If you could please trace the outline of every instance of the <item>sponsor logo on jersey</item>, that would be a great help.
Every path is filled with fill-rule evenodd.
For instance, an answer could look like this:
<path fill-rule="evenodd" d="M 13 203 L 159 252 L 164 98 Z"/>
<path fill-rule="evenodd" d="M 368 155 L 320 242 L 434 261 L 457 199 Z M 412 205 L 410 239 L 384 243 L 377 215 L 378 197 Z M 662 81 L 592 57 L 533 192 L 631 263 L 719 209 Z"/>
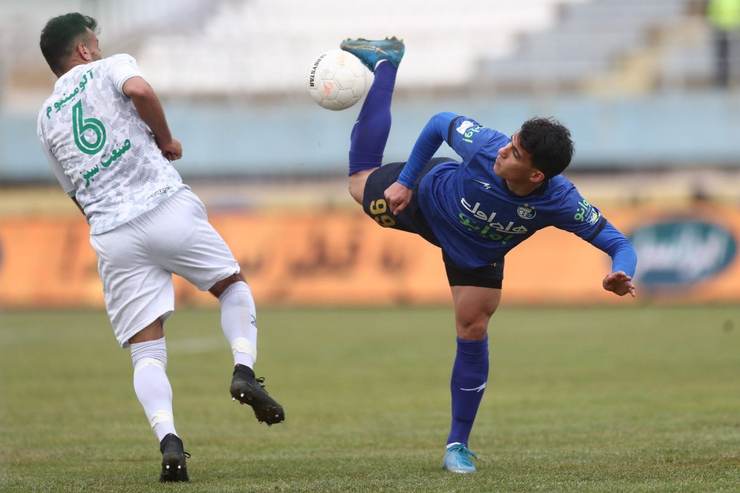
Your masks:
<path fill-rule="evenodd" d="M 101 160 L 100 166 L 97 165 L 83 172 L 82 176 L 85 180 L 85 187 L 87 188 L 94 181 L 95 177 L 100 171 L 108 168 L 124 155 L 132 147 L 129 139 L 126 139 L 123 143 L 120 148 L 114 148 L 111 153 L 107 158 Z"/>
<path fill-rule="evenodd" d="M 474 181 L 482 186 L 484 189 L 489 190 L 493 187 L 492 186 L 491 184 L 481 180 L 476 179 L 472 180 Z"/>
<path fill-rule="evenodd" d="M 86 89 L 88 82 L 88 74 L 91 81 L 94 76 L 92 68 L 85 72 L 79 82 L 70 94 L 66 94 L 60 99 L 53 104 L 55 112 L 59 112 L 65 104 L 72 100 Z M 46 109 L 46 115 L 48 119 L 51 117 L 52 107 L 49 105 Z"/>
<path fill-rule="evenodd" d="M 462 140 L 468 143 L 472 143 L 474 134 L 478 133 L 483 128 L 475 122 L 467 120 L 464 120 L 456 129 L 457 132 L 463 136 Z"/>
<path fill-rule="evenodd" d="M 169 186 L 165 186 L 167 187 L 161 188 L 150 194 L 147 198 L 147 200 L 155 197 L 159 195 L 165 194 L 171 191 L 173 187 Z"/>
<path fill-rule="evenodd" d="M 585 222 L 589 224 L 594 225 L 598 222 L 601 216 L 600 212 L 594 207 L 585 199 L 582 199 L 577 205 L 575 214 L 574 219 L 580 222 Z"/>
<path fill-rule="evenodd" d="M 473 206 L 463 197 L 460 202 L 464 209 L 471 213 L 476 218 L 487 222 L 486 229 L 495 231 L 499 233 L 528 234 L 528 229 L 522 225 L 517 226 L 514 222 L 510 221 L 506 224 L 499 222 L 494 222 L 497 215 L 495 211 L 488 213 L 481 210 L 481 204 L 477 201 Z"/>
<path fill-rule="evenodd" d="M 467 130 L 475 126 L 474 122 L 468 120 L 464 120 L 456 129 L 456 131 L 462 135 L 464 135 Z"/>

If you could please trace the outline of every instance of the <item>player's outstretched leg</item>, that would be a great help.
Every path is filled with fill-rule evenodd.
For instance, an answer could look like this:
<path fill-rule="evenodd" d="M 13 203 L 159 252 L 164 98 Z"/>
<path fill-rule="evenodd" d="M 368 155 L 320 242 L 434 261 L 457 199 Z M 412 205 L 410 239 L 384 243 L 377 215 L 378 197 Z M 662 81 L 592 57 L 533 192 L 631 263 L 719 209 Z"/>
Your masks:
<path fill-rule="evenodd" d="M 189 481 L 187 470 L 186 458 L 190 457 L 189 453 L 185 452 L 182 440 L 174 434 L 167 434 L 160 443 L 160 450 L 162 453 L 162 469 L 160 477 L 160 482 L 180 482 Z"/>
<path fill-rule="evenodd" d="M 403 42 L 395 38 L 382 40 L 348 39 L 341 43 L 340 48 L 358 57 L 374 74 L 374 80 L 369 90 L 351 134 L 351 142 L 349 157 L 350 194 L 361 205 L 365 181 L 371 171 L 381 166 L 383 153 L 391 127 L 391 105 L 397 70 L 405 51 Z"/>
<path fill-rule="evenodd" d="M 269 425 L 279 423 L 285 419 L 284 409 L 264 389 L 264 378 L 256 378 L 252 369 L 256 360 L 257 352 L 257 342 L 256 309 L 250 288 L 244 281 L 240 280 L 228 285 L 219 296 L 219 301 L 221 305 L 221 320 L 223 332 L 231 347 L 235 365 L 230 388 L 230 393 L 233 399 L 251 406 L 258 420 Z"/>
<path fill-rule="evenodd" d="M 369 40 L 362 38 L 344 40 L 340 45 L 341 49 L 349 52 L 358 57 L 361 61 L 370 71 L 374 72 L 379 61 L 384 60 L 389 60 L 397 69 L 404 54 L 405 48 L 403 41 L 394 37 L 381 40 Z"/>

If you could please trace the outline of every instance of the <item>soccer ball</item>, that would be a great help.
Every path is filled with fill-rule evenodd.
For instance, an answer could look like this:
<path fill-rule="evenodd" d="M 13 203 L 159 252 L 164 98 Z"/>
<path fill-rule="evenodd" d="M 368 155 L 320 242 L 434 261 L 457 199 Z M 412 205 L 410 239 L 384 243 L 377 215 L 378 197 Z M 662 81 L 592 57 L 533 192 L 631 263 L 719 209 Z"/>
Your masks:
<path fill-rule="evenodd" d="M 357 57 L 343 50 L 330 50 L 320 55 L 312 64 L 307 82 L 307 89 L 314 100 L 324 108 L 332 110 L 342 110 L 352 106 L 363 97 L 371 82 L 370 73 Z"/>

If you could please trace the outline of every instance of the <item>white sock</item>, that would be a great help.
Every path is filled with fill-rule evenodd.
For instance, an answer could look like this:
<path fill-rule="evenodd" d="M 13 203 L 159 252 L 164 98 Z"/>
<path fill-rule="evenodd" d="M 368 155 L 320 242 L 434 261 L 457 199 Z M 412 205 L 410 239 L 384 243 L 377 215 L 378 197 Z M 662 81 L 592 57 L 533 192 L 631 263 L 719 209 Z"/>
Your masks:
<path fill-rule="evenodd" d="M 165 338 L 156 340 L 130 344 L 131 355 L 134 369 L 133 376 L 133 383 L 135 392 L 143 408 L 153 430 L 160 442 L 169 433 L 177 434 L 175 430 L 172 406 L 172 390 L 166 372 L 167 358 Z"/>
<path fill-rule="evenodd" d="M 234 364 L 241 364 L 253 368 L 257 355 L 257 339 L 256 310 L 250 287 L 244 282 L 240 281 L 232 284 L 224 290 L 219 299 L 221 306 L 221 321 L 223 332 L 231 347 L 234 359 Z"/>

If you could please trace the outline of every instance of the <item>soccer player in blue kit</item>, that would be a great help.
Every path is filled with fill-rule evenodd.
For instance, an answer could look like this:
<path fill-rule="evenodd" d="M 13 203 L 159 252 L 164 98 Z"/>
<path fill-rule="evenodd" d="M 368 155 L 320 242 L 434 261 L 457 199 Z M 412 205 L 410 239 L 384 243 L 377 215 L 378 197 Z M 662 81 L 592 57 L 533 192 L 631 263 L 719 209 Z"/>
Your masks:
<path fill-rule="evenodd" d="M 572 232 L 612 257 L 612 271 L 602 279 L 603 288 L 618 295 L 636 295 L 632 279 L 636 266 L 636 255 L 629 241 L 604 218 L 600 211 L 581 196 L 573 184 L 561 174 L 571 161 L 574 147 L 568 129 L 553 119 L 535 117 L 525 122 L 511 138 L 466 116 L 445 112 L 434 115 L 421 132 L 406 162 L 380 165 L 391 124 L 390 108 L 397 70 L 405 50 L 403 41 L 392 38 L 383 40 L 347 39 L 339 46 L 358 57 L 374 74 L 374 80 L 352 131 L 349 155 L 349 192 L 365 211 L 382 226 L 416 233 L 440 248 L 452 294 L 456 322 L 457 350 L 451 377 L 452 420 L 443 462 L 443 468 L 456 473 L 475 473 L 474 455 L 468 447 L 468 440 L 487 381 L 489 368 L 487 325 L 500 302 L 505 254 L 540 229 L 550 226 Z M 462 161 L 432 157 L 444 140 L 460 156 Z"/>

